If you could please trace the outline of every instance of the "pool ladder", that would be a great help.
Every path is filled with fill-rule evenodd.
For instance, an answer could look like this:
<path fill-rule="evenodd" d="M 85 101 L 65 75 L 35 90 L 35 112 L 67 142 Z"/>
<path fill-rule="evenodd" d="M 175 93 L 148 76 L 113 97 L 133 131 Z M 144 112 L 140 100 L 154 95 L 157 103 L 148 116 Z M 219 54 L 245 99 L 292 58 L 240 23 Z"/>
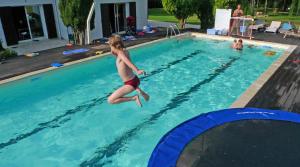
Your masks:
<path fill-rule="evenodd" d="M 169 38 L 173 35 L 171 34 L 174 33 L 174 36 L 181 34 L 179 29 L 177 25 L 175 24 L 173 24 L 168 27 L 167 28 L 167 33 L 166 37 Z M 177 30 L 177 34 L 175 30 L 175 28 Z"/>

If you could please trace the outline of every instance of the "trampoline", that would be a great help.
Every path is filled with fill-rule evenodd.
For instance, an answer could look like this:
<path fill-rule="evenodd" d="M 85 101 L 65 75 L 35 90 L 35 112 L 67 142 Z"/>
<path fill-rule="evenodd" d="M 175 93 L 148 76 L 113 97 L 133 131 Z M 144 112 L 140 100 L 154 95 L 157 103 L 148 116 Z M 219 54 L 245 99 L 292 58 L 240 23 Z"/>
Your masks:
<path fill-rule="evenodd" d="M 291 167 L 300 165 L 300 114 L 276 110 L 269 110 L 250 108 L 244 108 L 242 109 L 230 109 L 222 110 L 200 115 L 179 125 L 165 135 L 159 142 L 155 148 L 149 160 L 148 167 L 240 167 Z"/>

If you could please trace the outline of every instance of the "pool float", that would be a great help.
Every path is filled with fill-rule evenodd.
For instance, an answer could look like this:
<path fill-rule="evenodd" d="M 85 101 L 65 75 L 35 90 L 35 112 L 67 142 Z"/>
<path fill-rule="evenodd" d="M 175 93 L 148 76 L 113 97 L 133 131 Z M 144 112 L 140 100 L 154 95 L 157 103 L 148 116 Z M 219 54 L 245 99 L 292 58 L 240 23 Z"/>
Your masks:
<path fill-rule="evenodd" d="M 270 57 L 275 55 L 277 53 L 274 51 L 267 51 L 263 54 L 266 56 Z"/>
<path fill-rule="evenodd" d="M 60 63 L 55 62 L 50 65 L 53 67 L 62 67 L 64 65 Z"/>
<path fill-rule="evenodd" d="M 273 49 L 271 48 L 273 47 L 269 46 L 263 45 L 265 46 L 261 46 L 260 48 L 267 49 Z"/>
<path fill-rule="evenodd" d="M 82 53 L 87 52 L 90 50 L 86 48 L 79 48 L 81 49 L 68 50 L 63 52 L 63 55 L 69 55 Z"/>
<path fill-rule="evenodd" d="M 104 52 L 102 51 L 97 51 L 94 53 L 98 56 L 102 54 Z"/>

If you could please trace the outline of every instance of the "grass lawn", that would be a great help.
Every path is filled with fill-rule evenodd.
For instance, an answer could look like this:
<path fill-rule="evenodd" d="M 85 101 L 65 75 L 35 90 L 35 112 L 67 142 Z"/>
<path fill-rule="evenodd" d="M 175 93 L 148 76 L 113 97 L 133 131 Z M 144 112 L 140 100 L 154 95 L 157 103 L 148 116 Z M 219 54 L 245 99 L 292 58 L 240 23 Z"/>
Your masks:
<path fill-rule="evenodd" d="M 161 21 L 169 22 L 178 23 L 178 20 L 173 16 L 169 14 L 161 8 L 151 8 L 153 9 L 149 9 L 149 18 L 150 20 Z M 295 25 L 299 27 L 300 25 L 300 16 L 290 16 L 286 14 L 280 13 L 280 15 L 274 16 L 271 15 L 271 16 L 266 17 L 262 16 L 257 18 L 262 19 L 267 21 L 265 22 L 271 23 L 271 21 L 293 22 Z M 200 23 L 199 18 L 198 20 L 197 16 L 193 16 L 188 18 L 187 23 L 199 25 Z"/>
<path fill-rule="evenodd" d="M 160 21 L 169 22 L 178 23 L 179 21 L 173 16 L 169 14 L 161 8 L 151 8 L 153 9 L 149 9 L 149 19 L 151 20 Z M 199 18 L 198 20 L 197 16 L 192 16 L 187 19 L 187 23 L 192 24 L 194 24 L 199 25 L 200 23 Z"/>
<path fill-rule="evenodd" d="M 295 16 L 281 15 L 277 15 L 279 16 L 275 16 L 261 17 L 257 17 L 260 19 L 266 20 L 269 24 L 272 21 L 290 22 L 294 23 L 296 26 L 300 26 L 300 16 Z"/>

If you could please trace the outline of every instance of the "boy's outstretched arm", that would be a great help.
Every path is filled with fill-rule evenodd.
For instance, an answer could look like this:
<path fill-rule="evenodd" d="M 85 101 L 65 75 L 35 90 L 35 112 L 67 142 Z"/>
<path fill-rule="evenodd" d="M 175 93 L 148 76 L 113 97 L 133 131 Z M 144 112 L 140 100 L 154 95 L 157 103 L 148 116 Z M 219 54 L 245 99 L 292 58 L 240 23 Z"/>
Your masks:
<path fill-rule="evenodd" d="M 124 61 L 127 66 L 128 66 L 135 72 L 139 75 L 143 74 L 145 72 L 143 70 L 139 70 L 131 61 L 130 59 L 125 56 L 124 52 L 121 52 L 118 56 Z"/>

